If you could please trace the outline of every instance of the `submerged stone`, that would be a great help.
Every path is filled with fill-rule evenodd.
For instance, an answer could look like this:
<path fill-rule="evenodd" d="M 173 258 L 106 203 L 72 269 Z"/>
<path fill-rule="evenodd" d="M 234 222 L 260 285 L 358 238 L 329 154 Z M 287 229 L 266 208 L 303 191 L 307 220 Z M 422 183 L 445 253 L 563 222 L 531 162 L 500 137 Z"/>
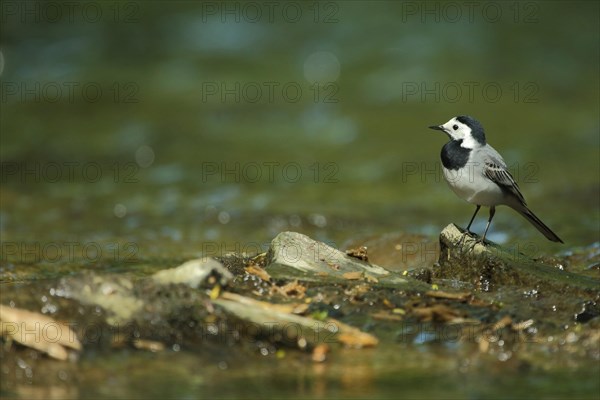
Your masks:
<path fill-rule="evenodd" d="M 211 277 L 215 278 L 214 282 L 224 286 L 233 279 L 233 275 L 218 261 L 212 258 L 207 258 L 196 259 L 188 261 L 178 267 L 159 271 L 152 276 L 155 283 L 162 285 L 183 283 L 193 288 L 197 288 L 203 285 Z"/>
<path fill-rule="evenodd" d="M 60 297 L 63 297 L 76 300 L 85 305 L 98 306 L 102 307 L 107 313 L 107 322 L 112 325 L 117 325 L 129 321 L 133 315 L 140 311 L 144 305 L 143 301 L 135 296 L 132 291 L 133 283 L 125 277 L 112 275 L 99 275 L 92 273 L 85 273 L 75 277 L 66 277 L 61 279 L 59 286 Z"/>

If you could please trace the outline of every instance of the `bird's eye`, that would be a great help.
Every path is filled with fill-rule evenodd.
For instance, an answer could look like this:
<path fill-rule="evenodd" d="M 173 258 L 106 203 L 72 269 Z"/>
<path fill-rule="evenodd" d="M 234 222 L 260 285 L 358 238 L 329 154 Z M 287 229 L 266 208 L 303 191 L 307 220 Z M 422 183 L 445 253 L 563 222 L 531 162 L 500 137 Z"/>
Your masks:
<path fill-rule="evenodd" d="M 456 131 L 458 128 L 458 126 L 457 125 L 453 125 L 453 129 Z"/>

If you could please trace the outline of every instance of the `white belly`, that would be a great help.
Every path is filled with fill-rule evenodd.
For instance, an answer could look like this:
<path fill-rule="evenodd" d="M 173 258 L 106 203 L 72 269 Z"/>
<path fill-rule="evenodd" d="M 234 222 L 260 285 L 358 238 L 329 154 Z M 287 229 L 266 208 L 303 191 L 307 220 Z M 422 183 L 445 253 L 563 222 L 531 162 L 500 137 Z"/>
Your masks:
<path fill-rule="evenodd" d="M 444 177 L 451 189 L 461 198 L 475 205 L 488 206 L 493 206 L 506 203 L 504 201 L 505 196 L 499 186 L 481 174 L 480 170 L 476 167 L 468 166 L 461 170 L 457 171 L 443 169 Z"/>

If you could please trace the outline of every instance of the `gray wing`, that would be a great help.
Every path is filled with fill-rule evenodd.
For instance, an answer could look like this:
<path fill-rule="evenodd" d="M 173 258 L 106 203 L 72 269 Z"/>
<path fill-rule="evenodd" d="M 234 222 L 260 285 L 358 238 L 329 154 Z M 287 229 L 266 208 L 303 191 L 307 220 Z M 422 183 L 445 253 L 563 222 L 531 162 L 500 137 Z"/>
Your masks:
<path fill-rule="evenodd" d="M 524 205 L 526 205 L 525 200 L 516 182 L 513 177 L 507 169 L 502 159 L 498 160 L 493 157 L 488 157 L 484 163 L 484 170 L 483 172 L 485 176 L 513 195 Z"/>

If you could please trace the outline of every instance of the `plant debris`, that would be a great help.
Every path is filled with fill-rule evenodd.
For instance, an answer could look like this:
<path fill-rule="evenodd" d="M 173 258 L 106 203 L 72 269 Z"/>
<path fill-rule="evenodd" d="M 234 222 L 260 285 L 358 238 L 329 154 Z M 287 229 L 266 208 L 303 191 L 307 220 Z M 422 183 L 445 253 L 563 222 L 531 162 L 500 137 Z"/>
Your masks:
<path fill-rule="evenodd" d="M 342 275 L 344 279 L 351 280 L 357 280 L 362 279 L 363 275 L 363 272 L 361 271 L 355 271 L 353 272 L 349 272 L 345 273 Z"/>
<path fill-rule="evenodd" d="M 281 295 L 285 297 L 291 297 L 300 299 L 304 298 L 306 291 L 306 287 L 299 283 L 298 280 L 296 280 L 286 284 L 282 286 L 273 285 L 270 291 L 270 295 L 277 294 Z"/>
<path fill-rule="evenodd" d="M 68 359 L 68 349 L 79 351 L 83 348 L 74 331 L 68 326 L 40 313 L 28 311 L 23 309 L 9 307 L 4 305 L 0 305 L 0 333 L 3 337 L 42 352 L 53 358 L 64 361 Z"/>
<path fill-rule="evenodd" d="M 355 248 L 347 250 L 346 249 L 346 254 L 351 257 L 367 262 L 369 262 L 368 254 L 366 246 L 360 246 L 359 248 Z"/>
<path fill-rule="evenodd" d="M 165 345 L 163 343 L 156 341 L 140 339 L 137 339 L 133 341 L 133 346 L 138 349 L 143 350 L 147 350 L 153 352 L 157 352 L 162 351 L 165 349 Z"/>
<path fill-rule="evenodd" d="M 352 348 L 372 347 L 378 344 L 378 339 L 374 336 L 330 317 L 323 321 L 308 317 L 296 315 L 290 312 L 298 306 L 291 305 L 273 304 L 228 292 L 224 292 L 220 298 L 213 301 L 213 303 L 223 308 L 226 312 L 239 319 L 250 326 L 264 328 L 262 335 L 266 334 L 273 340 L 278 337 L 282 339 L 284 344 L 292 344 L 302 349 L 310 345 L 315 346 L 331 341 L 336 341 Z"/>
<path fill-rule="evenodd" d="M 249 264 L 245 269 L 246 272 L 252 275 L 254 275 L 258 277 L 264 281 L 268 282 L 272 281 L 270 276 L 264 269 L 259 266 L 255 264 Z"/>
<path fill-rule="evenodd" d="M 442 299 L 446 299 L 455 300 L 463 302 L 467 301 L 472 295 L 468 292 L 453 293 L 442 291 L 437 290 L 433 291 L 429 291 L 424 294 L 430 297 Z"/>
<path fill-rule="evenodd" d="M 313 362 L 322 363 L 322 362 L 326 361 L 327 355 L 330 351 L 331 350 L 329 346 L 329 345 L 323 343 L 318 345 L 314 348 L 312 353 L 311 358 Z"/>
<path fill-rule="evenodd" d="M 436 304 L 429 306 L 421 306 L 414 308 L 412 308 L 411 313 L 421 321 L 427 322 L 428 321 L 451 323 L 461 323 L 467 321 L 458 310 L 456 310 L 444 304 Z"/>

